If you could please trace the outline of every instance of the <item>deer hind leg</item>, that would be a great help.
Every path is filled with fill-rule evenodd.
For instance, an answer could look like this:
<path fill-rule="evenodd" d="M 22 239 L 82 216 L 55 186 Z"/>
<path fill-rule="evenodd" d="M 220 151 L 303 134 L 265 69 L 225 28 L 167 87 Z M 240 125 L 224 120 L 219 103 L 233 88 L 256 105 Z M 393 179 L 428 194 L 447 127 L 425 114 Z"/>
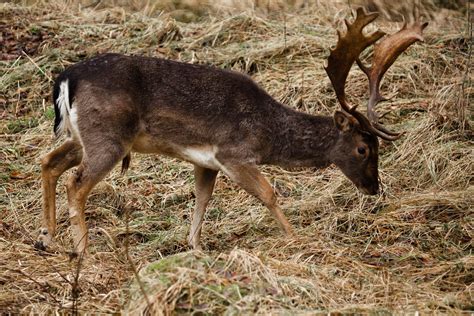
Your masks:
<path fill-rule="evenodd" d="M 67 170 L 79 164 L 82 159 L 82 148 L 80 144 L 73 140 L 67 140 L 65 143 L 42 158 L 41 164 L 42 172 L 43 209 L 42 218 L 42 226 L 37 240 L 34 244 L 35 248 L 44 250 L 49 246 L 56 231 L 56 208 L 55 204 L 56 196 L 56 188 L 59 177 Z"/>
<path fill-rule="evenodd" d="M 264 176 L 260 172 L 256 166 L 250 165 L 234 165 L 230 166 L 226 165 L 223 171 L 235 182 L 250 194 L 258 198 L 271 212 L 278 222 L 281 229 L 288 235 L 292 235 L 292 228 L 282 211 L 278 205 L 276 196 L 271 186 Z"/>
<path fill-rule="evenodd" d="M 74 244 L 74 252 L 81 255 L 86 251 L 88 239 L 88 233 L 85 220 L 85 204 L 89 194 L 93 187 L 108 174 L 117 163 L 125 157 L 128 153 L 119 142 L 111 144 L 101 143 L 100 146 L 93 146 L 93 150 L 89 150 L 85 144 L 84 157 L 76 172 L 70 176 L 66 184 L 67 190 L 69 213 Z"/>
<path fill-rule="evenodd" d="M 190 232 L 188 240 L 189 245 L 193 247 L 193 249 L 201 249 L 200 241 L 202 224 L 204 215 L 209 201 L 211 197 L 214 187 L 218 171 L 213 170 L 205 168 L 195 165 L 194 168 L 195 180 L 196 202 L 195 209 L 192 216 L 192 223 Z"/>

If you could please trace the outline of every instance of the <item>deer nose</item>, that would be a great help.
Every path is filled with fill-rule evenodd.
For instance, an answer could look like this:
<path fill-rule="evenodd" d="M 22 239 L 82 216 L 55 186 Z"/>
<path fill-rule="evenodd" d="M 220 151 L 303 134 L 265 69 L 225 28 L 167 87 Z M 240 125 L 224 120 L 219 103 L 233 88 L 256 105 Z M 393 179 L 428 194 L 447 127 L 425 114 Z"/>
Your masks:
<path fill-rule="evenodd" d="M 376 186 L 364 187 L 360 187 L 359 190 L 363 193 L 367 195 L 377 195 L 379 192 L 379 187 L 377 184 Z"/>
<path fill-rule="evenodd" d="M 379 190 L 380 192 L 378 185 L 376 187 L 375 186 L 371 192 L 371 195 L 375 195 L 379 194 Z"/>

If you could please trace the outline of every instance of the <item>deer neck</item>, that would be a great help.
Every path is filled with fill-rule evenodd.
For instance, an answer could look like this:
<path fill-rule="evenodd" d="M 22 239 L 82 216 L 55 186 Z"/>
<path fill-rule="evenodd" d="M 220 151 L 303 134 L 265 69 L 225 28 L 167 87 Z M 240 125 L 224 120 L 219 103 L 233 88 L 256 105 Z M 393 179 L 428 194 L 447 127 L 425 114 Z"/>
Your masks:
<path fill-rule="evenodd" d="M 273 143 L 272 158 L 269 163 L 279 165 L 283 167 L 310 167 L 323 168 L 331 165 L 331 152 L 337 141 L 339 134 L 332 117 L 328 116 L 316 116 L 296 111 L 286 108 L 287 112 L 279 118 L 275 135 L 275 139 Z"/>

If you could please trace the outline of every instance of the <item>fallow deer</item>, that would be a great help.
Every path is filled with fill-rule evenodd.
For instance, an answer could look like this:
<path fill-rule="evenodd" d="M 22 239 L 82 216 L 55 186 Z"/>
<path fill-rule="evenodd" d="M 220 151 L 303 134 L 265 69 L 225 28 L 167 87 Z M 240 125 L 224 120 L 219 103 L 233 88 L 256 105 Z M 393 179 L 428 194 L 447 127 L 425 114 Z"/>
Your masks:
<path fill-rule="evenodd" d="M 377 31 L 369 35 L 363 35 L 363 29 L 378 16 L 359 9 L 353 23 L 346 22 L 347 30 L 345 36 L 338 31 L 338 44 L 330 53 L 326 70 L 343 111 L 336 111 L 334 117 L 309 115 L 287 107 L 275 100 L 246 75 L 213 67 L 155 58 L 107 54 L 75 64 L 60 74 L 55 83 L 53 95 L 56 116 L 54 130 L 56 135 L 66 132 L 68 137 L 64 143 L 42 159 L 43 212 L 42 228 L 35 246 L 43 250 L 49 245 L 56 230 L 55 205 L 55 191 L 58 178 L 68 169 L 78 165 L 76 172 L 69 177 L 66 184 L 70 218 L 76 252 L 83 253 L 87 248 L 87 234 L 84 209 L 89 192 L 120 160 L 126 169 L 132 152 L 163 154 L 194 163 L 196 200 L 188 242 L 193 248 L 199 248 L 202 222 L 219 170 L 252 195 L 256 196 L 272 213 L 285 233 L 292 234 L 292 228 L 278 205 L 273 189 L 258 169 L 257 165 L 268 164 L 286 167 L 311 167 L 322 168 L 335 164 L 363 193 L 373 195 L 379 193 L 378 166 L 378 137 L 392 142 L 402 134 L 389 131 L 378 123 L 374 107 L 381 99 L 379 88 L 382 77 L 398 56 L 414 42 L 423 40 L 422 32 L 428 23 L 414 22 L 376 44 L 386 33 Z M 368 118 L 347 103 L 344 90 L 346 79 L 355 61 L 369 78 L 370 97 L 368 107 Z M 375 43 L 372 68 L 364 66 L 359 59 L 361 52 Z"/>

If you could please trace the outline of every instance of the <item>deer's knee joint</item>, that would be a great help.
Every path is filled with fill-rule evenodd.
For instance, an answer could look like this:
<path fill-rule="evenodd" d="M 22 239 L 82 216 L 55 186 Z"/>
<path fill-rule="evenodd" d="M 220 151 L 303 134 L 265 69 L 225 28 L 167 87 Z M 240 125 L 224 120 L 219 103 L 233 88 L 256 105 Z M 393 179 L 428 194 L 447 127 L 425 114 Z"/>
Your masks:
<path fill-rule="evenodd" d="M 276 204 L 277 202 L 277 198 L 272 189 L 270 189 L 263 192 L 263 199 L 262 199 L 267 207 L 270 207 Z"/>
<path fill-rule="evenodd" d="M 69 176 L 65 184 L 66 186 L 67 192 L 70 193 L 75 192 L 76 188 L 76 174 L 73 174 Z"/>
<path fill-rule="evenodd" d="M 82 169 L 78 169 L 72 174 L 71 174 L 66 183 L 67 190 L 72 192 L 77 190 L 77 187 L 81 185 L 82 179 Z"/>
<path fill-rule="evenodd" d="M 43 172 L 48 171 L 51 169 L 51 160 L 49 156 L 50 155 L 47 155 L 42 157 L 40 162 L 41 164 L 41 168 Z"/>

